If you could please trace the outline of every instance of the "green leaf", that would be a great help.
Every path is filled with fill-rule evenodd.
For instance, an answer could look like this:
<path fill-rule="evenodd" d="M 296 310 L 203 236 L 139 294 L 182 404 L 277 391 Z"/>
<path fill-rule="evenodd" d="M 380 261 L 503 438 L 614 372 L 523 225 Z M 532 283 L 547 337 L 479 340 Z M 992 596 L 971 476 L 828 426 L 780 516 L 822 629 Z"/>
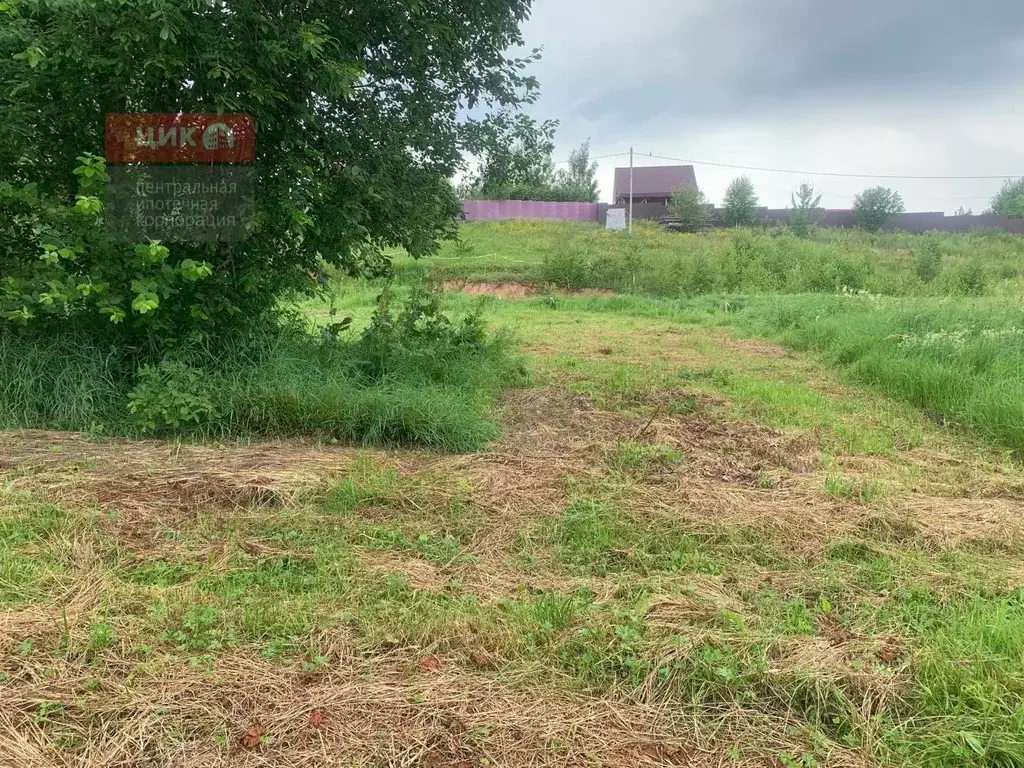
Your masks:
<path fill-rule="evenodd" d="M 134 310 L 140 314 L 145 314 L 156 309 L 159 305 L 159 298 L 156 293 L 148 292 L 144 292 L 135 297 L 131 305 Z"/>
<path fill-rule="evenodd" d="M 209 276 L 213 273 L 212 266 L 205 262 L 197 262 L 191 259 L 185 259 L 180 266 L 180 271 L 183 278 L 188 281 L 193 282 Z"/>
<path fill-rule="evenodd" d="M 100 308 L 101 313 L 109 316 L 111 323 L 118 324 L 122 322 L 126 316 L 126 312 L 122 308 L 112 305 L 107 305 Z"/>
<path fill-rule="evenodd" d="M 982 742 L 977 735 L 969 732 L 961 732 L 959 735 L 973 752 L 980 756 L 984 756 L 987 750 L 985 748 Z"/>
<path fill-rule="evenodd" d="M 103 207 L 103 203 L 98 197 L 86 195 L 78 195 L 76 199 L 75 209 L 84 214 L 95 214 L 101 212 Z"/>
<path fill-rule="evenodd" d="M 20 54 L 15 54 L 13 58 L 17 60 L 22 60 L 27 62 L 30 68 L 36 68 L 42 62 L 45 57 L 43 50 L 37 46 L 32 46 Z"/>
<path fill-rule="evenodd" d="M 728 681 L 734 680 L 737 676 L 736 672 L 733 668 L 724 666 L 715 668 L 715 674 L 721 678 Z"/>

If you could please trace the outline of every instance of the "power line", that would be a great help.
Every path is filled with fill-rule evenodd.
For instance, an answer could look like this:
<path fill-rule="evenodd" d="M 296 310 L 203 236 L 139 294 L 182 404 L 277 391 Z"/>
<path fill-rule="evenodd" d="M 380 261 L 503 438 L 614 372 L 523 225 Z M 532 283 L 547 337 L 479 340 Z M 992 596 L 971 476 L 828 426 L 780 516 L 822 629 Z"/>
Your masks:
<path fill-rule="evenodd" d="M 599 160 L 614 158 L 619 157 L 628 156 L 629 154 L 627 151 L 622 153 L 618 153 L 595 157 L 588 158 L 591 162 Z M 555 161 L 554 165 L 565 164 L 572 161 L 568 160 Z"/>
<path fill-rule="evenodd" d="M 846 178 L 926 180 L 999 180 L 1021 178 L 1022 175 L 1009 176 L 1005 175 L 959 176 L 904 175 L 882 174 L 866 174 L 792 170 L 749 166 L 676 158 L 648 153 L 642 156 L 694 165 L 702 165 L 743 170 L 810 176 L 821 176 Z"/>

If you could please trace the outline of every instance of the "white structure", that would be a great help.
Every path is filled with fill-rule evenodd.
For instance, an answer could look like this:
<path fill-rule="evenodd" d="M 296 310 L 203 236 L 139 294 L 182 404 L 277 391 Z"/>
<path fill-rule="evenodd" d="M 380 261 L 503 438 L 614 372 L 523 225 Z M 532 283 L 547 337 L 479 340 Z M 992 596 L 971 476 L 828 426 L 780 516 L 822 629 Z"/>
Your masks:
<path fill-rule="evenodd" d="M 625 230 L 627 226 L 626 223 L 626 212 L 624 208 L 609 208 L 607 211 L 606 228 L 609 230 Z"/>

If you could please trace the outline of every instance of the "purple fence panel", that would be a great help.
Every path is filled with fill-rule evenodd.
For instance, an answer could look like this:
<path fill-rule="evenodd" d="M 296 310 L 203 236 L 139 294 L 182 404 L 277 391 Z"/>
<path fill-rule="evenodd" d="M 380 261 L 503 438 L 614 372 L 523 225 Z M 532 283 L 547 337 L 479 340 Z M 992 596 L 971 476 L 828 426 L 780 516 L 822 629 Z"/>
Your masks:
<path fill-rule="evenodd" d="M 524 201 L 512 200 L 500 201 L 466 200 L 461 203 L 466 221 L 481 221 L 511 219 L 541 219 L 554 220 L 599 221 L 598 204 L 571 202 Z"/>

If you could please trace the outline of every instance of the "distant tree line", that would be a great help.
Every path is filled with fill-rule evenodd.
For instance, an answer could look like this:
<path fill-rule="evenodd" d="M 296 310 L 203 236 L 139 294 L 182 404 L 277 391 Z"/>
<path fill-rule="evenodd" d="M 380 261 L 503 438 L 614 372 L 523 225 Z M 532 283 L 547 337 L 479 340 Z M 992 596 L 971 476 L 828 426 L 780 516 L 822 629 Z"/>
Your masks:
<path fill-rule="evenodd" d="M 670 213 L 678 220 L 683 231 L 699 231 L 709 226 L 714 219 L 728 226 L 750 226 L 757 222 L 758 198 L 750 177 L 742 176 L 731 182 L 726 191 L 721 208 L 716 210 L 701 190 L 695 187 L 681 187 L 674 192 L 668 205 Z M 854 197 L 853 208 L 860 226 L 869 231 L 878 231 L 893 217 L 905 212 L 905 204 L 900 194 L 891 188 L 877 186 L 865 190 Z M 804 237 L 809 236 L 816 226 L 815 213 L 819 208 L 822 195 L 806 182 L 792 193 L 788 224 L 795 234 Z M 990 208 L 984 213 L 1015 217 L 1024 217 L 1024 178 L 1015 180 L 1008 180 L 992 200 Z M 971 211 L 960 208 L 955 215 L 971 215 Z"/>
<path fill-rule="evenodd" d="M 990 212 L 1000 215 L 1012 217 L 1024 217 L 1024 178 L 1013 180 L 1007 180 L 1001 189 L 992 200 Z"/>
<path fill-rule="evenodd" d="M 571 152 L 565 168 L 556 169 L 553 157 L 558 120 L 539 120 L 518 112 L 501 111 L 482 120 L 473 127 L 488 138 L 477 157 L 477 166 L 455 190 L 462 199 L 470 199 L 598 202 L 597 163 L 590 160 L 590 139 Z M 756 223 L 759 200 L 750 177 L 740 176 L 729 183 L 720 209 L 716 210 L 697 187 L 683 187 L 675 191 L 669 202 L 669 211 L 679 219 L 683 231 L 698 231 L 710 225 L 713 219 L 728 226 L 749 226 Z M 877 186 L 864 190 L 855 196 L 852 206 L 860 226 L 869 231 L 878 231 L 893 217 L 906 211 L 902 195 L 889 187 Z M 806 181 L 791 196 L 789 227 L 799 236 L 810 236 L 815 226 L 815 212 L 819 210 L 822 194 Z M 1024 182 L 1023 178 L 1007 181 L 993 199 L 987 213 L 1024 218 Z M 959 209 L 956 215 L 971 215 L 970 211 Z"/>
<path fill-rule="evenodd" d="M 570 153 L 566 168 L 556 169 L 553 157 L 555 133 L 559 124 L 556 120 L 538 121 L 524 114 L 499 113 L 489 119 L 486 130 L 501 140 L 491 142 L 480 158 L 477 167 L 457 189 L 461 199 L 522 200 L 594 203 L 598 201 L 597 163 L 590 160 L 590 139 Z"/>

